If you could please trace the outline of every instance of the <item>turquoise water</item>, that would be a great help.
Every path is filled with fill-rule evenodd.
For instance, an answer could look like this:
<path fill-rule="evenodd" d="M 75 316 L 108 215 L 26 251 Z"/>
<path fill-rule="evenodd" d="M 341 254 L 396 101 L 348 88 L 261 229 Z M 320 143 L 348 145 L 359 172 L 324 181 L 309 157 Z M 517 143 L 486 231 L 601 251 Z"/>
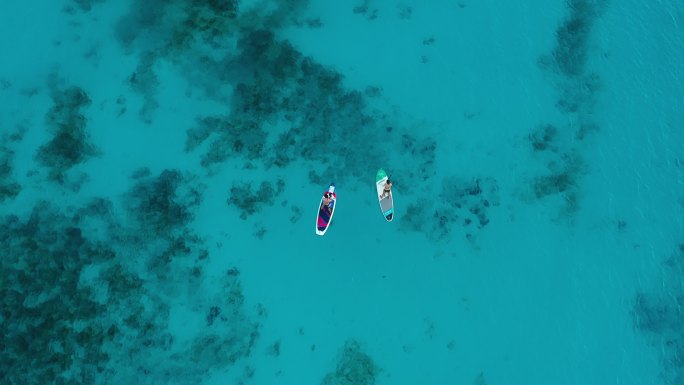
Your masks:
<path fill-rule="evenodd" d="M 684 384 L 684 215 L 684 29 L 684 4 L 675 1 L 537 0 L 523 4 L 474 0 L 421 2 L 359 1 L 152 1 L 63 0 L 39 3 L 7 2 L 0 17 L 0 134 L 0 324 L 1 384 L 542 384 Z M 331 180 L 337 184 L 338 204 L 330 229 L 323 238 L 314 234 L 317 203 Z M 375 172 L 384 167 L 394 180 L 395 220 L 386 223 L 374 195 Z"/>

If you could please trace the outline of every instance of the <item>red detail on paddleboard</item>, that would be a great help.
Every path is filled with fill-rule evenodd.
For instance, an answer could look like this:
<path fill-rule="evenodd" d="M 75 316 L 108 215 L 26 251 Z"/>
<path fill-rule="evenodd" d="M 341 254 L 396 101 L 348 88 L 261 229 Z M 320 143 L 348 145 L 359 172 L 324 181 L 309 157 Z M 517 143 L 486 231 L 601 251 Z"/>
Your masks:
<path fill-rule="evenodd" d="M 334 199 L 331 201 L 329 206 L 319 208 L 319 212 L 318 216 L 317 223 L 318 230 L 322 231 L 326 229 L 329 223 L 332 213 L 335 202 L 336 197 L 336 193 L 333 192 L 332 195 Z M 328 193 L 328 191 L 324 191 L 324 195 Z"/>

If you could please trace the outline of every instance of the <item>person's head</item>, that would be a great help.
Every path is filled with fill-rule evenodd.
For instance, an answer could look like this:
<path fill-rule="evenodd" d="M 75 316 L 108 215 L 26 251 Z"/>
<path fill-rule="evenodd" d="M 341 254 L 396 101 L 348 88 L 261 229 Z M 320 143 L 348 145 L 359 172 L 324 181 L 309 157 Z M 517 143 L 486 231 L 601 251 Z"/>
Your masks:
<path fill-rule="evenodd" d="M 391 185 L 392 183 L 390 179 L 388 178 L 386 182 L 387 185 Z"/>
<path fill-rule="evenodd" d="M 324 199 L 329 200 L 330 200 L 332 196 L 330 195 L 333 195 L 328 192 L 327 191 L 324 195 Z"/>

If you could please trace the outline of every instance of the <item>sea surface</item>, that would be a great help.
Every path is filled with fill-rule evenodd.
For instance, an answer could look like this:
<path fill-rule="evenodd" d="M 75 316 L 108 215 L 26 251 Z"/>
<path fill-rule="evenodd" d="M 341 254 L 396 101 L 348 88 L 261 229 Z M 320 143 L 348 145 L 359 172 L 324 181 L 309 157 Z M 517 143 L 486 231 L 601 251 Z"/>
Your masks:
<path fill-rule="evenodd" d="M 28 2 L 8 0 L 0 18 L 0 384 L 180 384 L 413 385 L 420 384 L 529 385 L 684 384 L 684 2 L 675 0 L 534 0 L 519 2 L 484 0 L 385 1 L 257 0 L 61 0 Z M 323 238 L 314 233 L 319 199 L 333 181 L 339 198 L 330 228 Z M 381 215 L 374 184 L 379 167 L 391 175 L 396 213 L 391 223 Z"/>

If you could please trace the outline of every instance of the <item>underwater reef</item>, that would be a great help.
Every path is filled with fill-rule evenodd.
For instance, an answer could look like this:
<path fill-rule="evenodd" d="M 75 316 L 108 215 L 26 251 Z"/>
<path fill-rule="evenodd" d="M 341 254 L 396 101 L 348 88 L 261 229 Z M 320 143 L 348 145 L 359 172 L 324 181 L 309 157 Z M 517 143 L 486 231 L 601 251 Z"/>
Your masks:
<path fill-rule="evenodd" d="M 106 0 L 72 0 L 79 8 L 81 11 L 85 11 L 86 12 L 91 10 L 92 9 L 94 5 L 104 2 Z"/>
<path fill-rule="evenodd" d="M 241 157 L 249 161 L 258 161 L 262 158 L 267 137 L 267 132 L 255 121 L 251 119 L 246 121 L 224 117 L 207 117 L 198 119 L 198 125 L 187 131 L 186 149 L 191 150 L 199 146 L 206 140 L 212 137 L 209 146 L 201 158 L 201 166 L 206 167 L 223 162 L 231 158 Z"/>
<path fill-rule="evenodd" d="M 241 364 L 242 359 L 250 355 L 260 336 L 258 318 L 264 311 L 249 310 L 236 268 L 212 278 L 215 289 L 204 287 L 206 264 L 211 257 L 202 240 L 188 227 L 202 194 L 195 189 L 193 178 L 170 169 L 154 176 L 146 169 L 134 174 L 135 183 L 120 206 L 105 198 L 97 198 L 82 206 L 60 209 L 48 202 L 37 202 L 28 218 L 11 215 L 0 218 L 0 273 L 0 326 L 4 331 L 0 337 L 0 370 L 9 384 L 109 384 L 113 383 L 174 384 L 201 383 L 214 370 L 223 370 Z M 194 304 L 186 311 L 207 322 L 197 334 L 180 339 L 171 327 L 171 316 L 184 301 Z"/>
<path fill-rule="evenodd" d="M 375 363 L 373 359 L 361 349 L 359 342 L 355 340 L 347 340 L 339 352 L 335 370 L 325 375 L 320 385 L 374 385 L 381 370 Z"/>
<path fill-rule="evenodd" d="M 241 211 L 240 216 L 243 220 L 258 212 L 266 205 L 270 206 L 274 204 L 275 198 L 281 194 L 284 188 L 285 184 L 284 180 L 279 179 L 275 184 L 265 181 L 260 184 L 259 188 L 254 192 L 251 183 L 234 183 L 230 190 L 230 195 L 227 201 L 229 205 L 235 206 Z"/>
<path fill-rule="evenodd" d="M 574 144 L 573 135 L 562 131 L 552 124 L 544 124 L 535 128 L 528 136 L 529 145 L 535 160 L 545 162 L 545 172 L 533 177 L 529 180 L 531 193 L 527 200 L 542 200 L 554 197 L 560 204 L 556 219 L 569 218 L 580 209 L 580 181 L 582 176 L 588 172 L 588 167 L 581 157 Z"/>
<path fill-rule="evenodd" d="M 344 75 L 332 66 L 326 66 L 303 54 L 290 42 L 279 36 L 279 29 L 286 26 L 317 28 L 321 21 L 304 19 L 308 1 L 296 0 L 276 3 L 268 7 L 248 5 L 235 1 L 215 2 L 184 0 L 169 2 L 156 0 L 152 3 L 134 0 L 115 26 L 115 36 L 125 52 L 136 53 L 140 59 L 135 69 L 121 82 L 143 98 L 138 117 L 147 124 L 154 124 L 159 82 L 157 68 L 171 66 L 189 82 L 188 95 L 209 100 L 220 107 L 215 113 L 199 115 L 186 132 L 185 151 L 197 156 L 199 164 L 212 174 L 226 168 L 241 167 L 246 180 L 234 179 L 227 201 L 228 205 L 237 208 L 243 220 L 261 211 L 262 207 L 275 204 L 273 194 L 278 195 L 285 186 L 250 186 L 246 179 L 253 172 L 268 172 L 278 181 L 277 171 L 295 163 L 308 169 L 309 183 L 322 186 L 332 180 L 342 184 L 369 178 L 368 165 L 386 163 L 385 154 L 397 152 L 410 154 L 415 161 L 398 168 L 406 185 L 420 183 L 434 174 L 438 142 L 426 135 L 412 133 L 398 118 L 376 106 L 382 90 L 371 85 L 362 91 L 346 88 Z M 132 101 L 118 97 L 116 101 L 122 115 Z M 400 17 L 411 17 L 412 7 L 401 6 L 397 8 Z M 292 222 L 299 220 L 301 208 L 292 206 Z M 481 221 L 475 213 L 473 223 L 487 223 L 488 219 Z M 262 236 L 269 229 L 257 229 L 255 235 Z"/>
<path fill-rule="evenodd" d="M 607 0 L 566 0 L 567 13 L 566 18 L 560 23 L 555 32 L 556 44 L 549 55 L 545 55 L 539 58 L 538 63 L 541 67 L 557 72 L 566 77 L 576 77 L 584 74 L 590 45 L 592 28 L 604 11 L 607 4 Z"/>
<path fill-rule="evenodd" d="M 192 212 L 200 204 L 203 185 L 191 183 L 192 177 L 184 176 L 177 170 L 165 170 L 155 177 L 150 176 L 148 168 L 142 168 L 135 172 L 133 176 L 135 183 L 132 189 L 128 192 L 126 201 L 130 215 L 138 220 L 140 228 L 154 235 L 166 235 L 189 224 L 193 217 Z"/>
<path fill-rule="evenodd" d="M 138 115 L 141 120 L 147 124 L 151 124 L 153 120 L 154 114 L 159 105 L 155 97 L 157 89 L 159 85 L 159 79 L 155 72 L 154 66 L 156 63 L 156 56 L 148 52 L 141 55 L 135 71 L 127 79 L 131 90 L 143 97 L 143 104 L 140 108 Z"/>
<path fill-rule="evenodd" d="M 457 235 L 462 236 L 469 241 L 473 241 L 477 233 L 486 227 L 490 222 L 489 211 L 500 205 L 500 197 L 498 183 L 494 178 L 488 177 L 465 179 L 461 177 L 451 176 L 443 179 L 438 199 L 434 200 L 420 199 L 408 205 L 401 225 L 402 229 L 429 234 L 429 238 L 435 240 L 443 240 L 452 238 Z"/>
<path fill-rule="evenodd" d="M 597 23 L 606 6 L 606 0 L 570 0 L 566 2 L 568 13 L 565 19 L 556 30 L 556 44 L 550 55 L 546 55 L 539 58 L 539 65 L 544 70 L 559 75 L 555 80 L 559 90 L 559 98 L 555 106 L 562 112 L 574 115 L 579 123 L 576 137 L 581 140 L 585 137 L 587 125 L 592 125 L 591 121 L 596 101 L 596 94 L 601 90 L 601 79 L 599 75 L 587 68 L 587 59 L 590 53 L 591 32 L 593 25 Z"/>
<path fill-rule="evenodd" d="M 544 162 L 546 171 L 527 180 L 532 197 L 523 198 L 529 201 L 559 197 L 560 205 L 556 219 L 569 219 L 580 209 L 581 185 L 581 176 L 589 172 L 589 165 L 584 162 L 581 155 L 584 141 L 600 129 L 593 116 L 598 97 L 603 85 L 599 74 L 591 70 L 587 65 L 589 55 L 596 49 L 590 45 L 592 28 L 599 20 L 607 5 L 606 0 L 567 0 L 567 14 L 555 31 L 555 45 L 550 54 L 541 56 L 538 60 L 539 68 L 551 75 L 559 96 L 554 106 L 569 118 L 562 123 L 548 122 L 533 128 L 528 136 L 534 158 L 538 161 Z"/>
<path fill-rule="evenodd" d="M 139 117 L 146 123 L 154 123 L 156 90 L 159 85 L 156 68 L 170 65 L 189 82 L 188 94 L 215 102 L 218 107 L 215 112 L 200 114 L 186 131 L 185 152 L 196 156 L 209 175 L 230 167 L 241 167 L 245 175 L 245 181 L 237 177 L 228 199 L 228 204 L 239 208 L 243 219 L 257 212 L 262 204 L 274 204 L 267 194 L 249 191 L 245 184 L 251 171 L 272 173 L 275 181 L 279 170 L 301 162 L 308 170 L 311 184 L 323 185 L 331 180 L 341 183 L 367 177 L 369 164 L 381 164 L 381 153 L 387 153 L 406 130 L 392 121 L 394 117 L 372 107 L 365 92 L 346 88 L 344 76 L 333 67 L 323 65 L 303 54 L 290 42 L 279 37 L 278 29 L 285 26 L 316 28 L 315 21 L 303 20 L 308 1 L 277 2 L 268 7 L 248 6 L 238 2 L 204 2 L 181 0 L 172 2 L 155 1 L 153 7 L 147 2 L 133 1 L 129 10 L 117 23 L 115 34 L 123 50 L 140 53 L 141 60 L 135 70 L 123 82 L 143 98 Z M 430 174 L 433 167 L 436 142 L 426 137 L 413 137 L 412 151 L 425 160 L 408 172 L 413 175 Z M 293 218 L 297 218 L 297 209 L 293 208 Z"/>
<path fill-rule="evenodd" d="M 98 150 L 90 142 L 87 130 L 87 119 L 82 111 L 91 104 L 91 99 L 84 90 L 76 86 L 72 86 L 62 89 L 53 89 L 52 94 L 53 105 L 47 113 L 45 117 L 47 125 L 53 134 L 52 138 L 38 149 L 36 159 L 49 169 L 49 179 L 60 184 L 65 184 L 67 180 L 66 173 L 75 166 L 86 161 L 91 157 L 97 154 Z"/>
<path fill-rule="evenodd" d="M 684 382 L 684 314 L 682 310 L 684 306 L 684 289 L 681 278 L 684 274 L 684 243 L 680 243 L 675 249 L 663 262 L 662 277 L 658 280 L 661 284 L 649 291 L 641 291 L 636 293 L 634 299 L 632 313 L 635 328 L 646 336 L 653 347 L 660 352 L 662 369 L 661 376 L 665 384 L 680 384 Z"/>
<path fill-rule="evenodd" d="M 21 185 L 18 184 L 14 178 L 13 173 L 13 165 L 14 151 L 3 145 L 0 148 L 0 203 L 15 198 L 21 191 Z"/>
<path fill-rule="evenodd" d="M 342 75 L 331 68 L 326 67 L 303 55 L 288 41 L 279 39 L 274 30 L 286 24 L 299 25 L 300 11 L 306 8 L 308 1 L 291 1 L 278 3 L 276 7 L 261 10 L 257 7 L 240 9 L 237 2 L 213 3 L 190 1 L 160 2 L 156 8 L 144 2 L 133 2 L 130 12 L 117 25 L 117 36 L 124 49 L 146 52 L 137 69 L 128 79 L 131 86 L 142 95 L 153 97 L 157 83 L 153 68 L 157 61 L 164 60 L 172 64 L 209 98 L 225 105 L 225 114 L 198 117 L 197 126 L 189 128 L 186 148 L 188 152 L 202 150 L 201 163 L 208 168 L 240 156 L 268 167 L 287 167 L 292 161 L 302 159 L 316 163 L 343 163 L 353 178 L 360 176 L 367 164 L 375 159 L 381 131 L 382 125 L 367 106 L 362 93 L 344 88 Z M 287 127 L 276 127 L 272 124 L 282 121 L 288 122 Z M 205 140 L 210 142 L 205 148 L 201 145 Z M 346 175 L 335 175 L 338 181 Z M 155 104 L 145 102 L 150 108 Z"/>
<path fill-rule="evenodd" d="M 197 126 L 189 130 L 185 150 L 194 151 L 205 141 L 210 141 L 201 161 L 204 167 L 236 157 L 243 157 L 251 162 L 261 163 L 266 167 L 284 168 L 296 160 L 319 164 L 341 164 L 349 175 L 327 176 L 342 181 L 348 177 L 359 176 L 366 171 L 364 166 L 377 157 L 373 144 L 381 143 L 378 123 L 368 110 L 363 95 L 357 91 L 349 91 L 344 88 L 342 75 L 303 56 L 288 42 L 278 40 L 270 30 L 245 31 L 237 42 L 238 54 L 224 59 L 223 67 L 230 69 L 221 73 L 222 80 L 235 84 L 226 116 L 210 116 L 199 119 Z M 286 126 L 276 129 L 273 124 L 279 121 L 287 122 Z"/>

